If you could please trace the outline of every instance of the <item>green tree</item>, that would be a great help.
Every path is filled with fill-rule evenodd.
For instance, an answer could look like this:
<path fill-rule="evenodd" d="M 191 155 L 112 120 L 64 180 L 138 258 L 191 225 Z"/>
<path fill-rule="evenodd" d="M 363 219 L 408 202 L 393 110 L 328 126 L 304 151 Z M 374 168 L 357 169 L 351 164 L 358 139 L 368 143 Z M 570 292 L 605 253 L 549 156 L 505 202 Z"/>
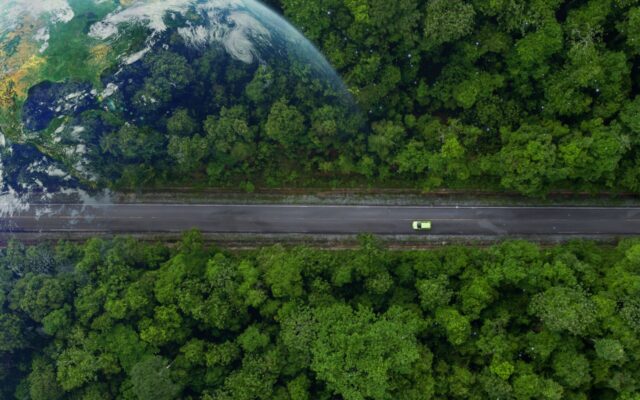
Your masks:
<path fill-rule="evenodd" d="M 554 131 L 561 131 L 565 129 L 555 124 L 546 127 L 538 125 L 523 125 L 517 132 L 511 132 L 507 130 L 502 131 L 503 146 L 499 155 L 499 160 L 501 171 L 501 184 L 508 189 L 514 189 L 525 194 L 541 194 L 548 188 L 551 183 L 558 179 L 555 166 L 556 160 L 556 146 L 553 142 Z"/>
<path fill-rule="evenodd" d="M 596 310 L 594 304 L 584 292 L 583 290 L 556 286 L 548 289 L 543 293 L 534 296 L 529 307 L 530 311 L 541 319 L 545 326 L 554 331 L 567 331 L 572 334 L 577 335 L 583 335 L 589 332 L 596 320 Z"/>
<path fill-rule="evenodd" d="M 454 292 L 449 288 L 449 284 L 447 276 L 441 275 L 433 279 L 426 279 L 417 281 L 416 286 L 420 299 L 420 303 L 424 311 L 434 311 L 439 308 L 447 306 L 451 300 Z"/>
<path fill-rule="evenodd" d="M 169 156 L 174 159 L 180 172 L 189 173 L 194 171 L 202 166 L 202 162 L 209 153 L 207 141 L 205 138 L 196 135 L 192 137 L 185 137 L 171 136 L 169 140 L 167 151 Z"/>
<path fill-rule="evenodd" d="M 143 319 L 140 323 L 140 335 L 141 339 L 155 346 L 162 346 L 172 342 L 181 343 L 190 333 L 188 327 L 184 324 L 183 319 L 176 306 L 160 306 L 155 309 L 153 319 Z"/>
<path fill-rule="evenodd" d="M 171 116 L 167 121 L 167 133 L 172 136 L 185 136 L 189 137 L 193 135 L 198 130 L 198 126 L 196 121 L 189 114 L 189 110 L 182 108 L 175 110 Z"/>
<path fill-rule="evenodd" d="M 132 386 L 132 391 L 138 399 L 153 400 L 151 399 L 168 400 L 178 398 L 182 390 L 179 384 L 173 381 L 171 374 L 171 366 L 166 360 L 159 356 L 149 356 L 133 366 L 130 377 Z"/>
<path fill-rule="evenodd" d="M 86 350 L 74 346 L 63 351 L 56 360 L 57 374 L 57 380 L 61 387 L 66 391 L 70 391 L 81 387 L 85 384 L 96 380 L 99 367 L 99 363 L 95 356 Z"/>
<path fill-rule="evenodd" d="M 238 341 L 243 350 L 248 353 L 252 353 L 264 348 L 269 344 L 270 340 L 269 336 L 265 333 L 261 332 L 259 327 L 255 325 L 252 325 L 245 330 L 238 338 Z"/>
<path fill-rule="evenodd" d="M 27 344 L 24 334 L 24 328 L 23 321 L 15 315 L 2 312 L 0 315 L 0 352 L 12 352 L 20 349 Z"/>
<path fill-rule="evenodd" d="M 571 388 L 576 388 L 589 383 L 591 379 L 589 362 L 584 355 L 569 351 L 565 351 L 557 354 L 554 358 L 553 365 L 555 373 L 561 383 Z"/>
<path fill-rule="evenodd" d="M 355 311 L 347 305 L 337 304 L 329 307 L 317 309 L 315 313 L 317 321 L 317 338 L 311 346 L 313 356 L 311 367 L 320 380 L 324 381 L 331 390 L 347 400 L 368 398 L 381 399 L 393 396 L 393 380 L 410 373 L 419 356 L 418 348 L 415 336 L 421 326 L 415 315 L 399 309 L 391 309 L 384 315 L 377 317 L 370 310 L 362 309 Z"/>
<path fill-rule="evenodd" d="M 472 5 L 459 0 L 450 1 L 442 0 L 430 0 L 427 4 L 425 15 L 426 15 L 424 28 L 425 32 L 426 49 L 431 49 L 439 46 L 443 44 L 453 42 L 471 33 L 474 28 L 475 11 Z"/>
<path fill-rule="evenodd" d="M 31 372 L 27 378 L 29 385 L 29 394 L 31 399 L 36 400 L 56 400 L 62 398 L 63 394 L 63 390 L 58 384 L 56 380 L 56 373 L 53 365 L 43 358 L 37 358 L 33 360 L 31 367 Z"/>
<path fill-rule="evenodd" d="M 232 108 L 223 108 L 220 113 L 220 117 L 211 116 L 207 117 L 204 125 L 209 145 L 224 154 L 228 154 L 232 153 L 235 145 L 239 142 L 251 143 L 254 139 L 254 133 L 247 123 L 246 111 L 240 105 Z"/>
<path fill-rule="evenodd" d="M 302 142 L 306 134 L 305 119 L 304 115 L 294 106 L 288 105 L 286 100 L 282 99 L 275 103 L 271 109 L 265 127 L 265 133 L 267 137 L 277 142 L 289 151 L 292 150 L 294 145 Z"/>
<path fill-rule="evenodd" d="M 388 160 L 393 155 L 404 139 L 406 132 L 403 127 L 388 121 L 376 123 L 372 126 L 373 133 L 369 138 L 369 150 L 378 155 L 381 160 Z"/>
<path fill-rule="evenodd" d="M 304 254 L 301 248 L 299 254 L 292 253 L 291 251 L 286 251 L 282 246 L 276 246 L 271 248 L 263 250 L 260 255 L 259 260 L 264 273 L 264 282 L 270 287 L 273 297 L 278 298 L 286 297 L 289 298 L 294 298 L 302 296 L 304 292 L 302 274 L 304 266 Z"/>
<path fill-rule="evenodd" d="M 596 353 L 598 357 L 608 361 L 616 363 L 625 360 L 625 353 L 624 348 L 621 343 L 617 340 L 613 339 L 599 339 L 595 341 L 595 347 Z"/>
<path fill-rule="evenodd" d="M 44 275 L 36 275 L 29 273 L 23 278 L 17 281 L 10 295 L 11 303 L 11 308 L 20 310 L 24 312 L 35 321 L 41 322 L 44 317 L 51 312 L 62 307 L 71 290 L 70 282 L 62 278 L 57 278 Z"/>
<path fill-rule="evenodd" d="M 139 127 L 134 125 L 124 124 L 119 130 L 102 137 L 100 144 L 103 151 L 112 155 L 115 157 L 122 158 L 129 162 L 142 161 L 149 162 L 161 154 L 164 141 L 161 135 L 157 132 L 147 127 Z"/>
<path fill-rule="evenodd" d="M 143 59 L 145 66 L 149 71 L 149 75 L 145 80 L 142 90 L 136 93 L 133 99 L 134 104 L 141 110 L 148 111 L 156 111 L 163 105 L 170 102 L 174 95 L 185 89 L 194 80 L 194 72 L 190 66 L 188 60 L 184 57 L 176 53 L 169 51 L 161 51 L 159 52 L 153 52 Z"/>
<path fill-rule="evenodd" d="M 454 345 L 461 345 L 467 341 L 471 333 L 471 325 L 468 318 L 460 314 L 457 310 L 450 308 L 442 308 L 437 310 L 435 315 L 437 323 L 444 328 L 448 341 Z"/>

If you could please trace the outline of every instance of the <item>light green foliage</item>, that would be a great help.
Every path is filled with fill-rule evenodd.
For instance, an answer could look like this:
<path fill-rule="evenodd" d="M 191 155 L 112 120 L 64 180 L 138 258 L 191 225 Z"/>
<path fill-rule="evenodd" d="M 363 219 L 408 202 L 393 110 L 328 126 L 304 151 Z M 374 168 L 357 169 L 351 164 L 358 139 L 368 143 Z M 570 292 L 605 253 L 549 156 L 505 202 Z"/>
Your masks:
<path fill-rule="evenodd" d="M 455 41 L 469 34 L 473 30 L 474 26 L 475 11 L 472 5 L 460 0 L 446 1 L 448 0 L 430 0 L 427 4 L 426 10 L 425 27 L 425 36 L 426 46 L 428 49 L 439 46 L 443 44 Z"/>
<path fill-rule="evenodd" d="M 503 380 L 508 380 L 513 373 L 515 368 L 513 364 L 507 361 L 503 361 L 493 360 L 490 366 L 490 371 L 499 377 Z"/>
<path fill-rule="evenodd" d="M 599 357 L 607 361 L 614 362 L 614 363 L 622 361 L 625 359 L 625 353 L 624 348 L 621 343 L 617 340 L 613 339 L 599 339 L 595 341 L 595 349 L 598 356 Z"/>
<path fill-rule="evenodd" d="M 534 374 L 525 374 L 515 378 L 513 381 L 513 385 L 514 393 L 517 399 L 536 399 L 538 398 L 548 400 L 559 400 L 563 399 L 563 387 L 556 382 L 550 379 L 546 379 Z"/>
<path fill-rule="evenodd" d="M 186 330 L 181 316 L 175 306 L 160 306 L 155 309 L 153 320 L 149 319 L 143 319 L 140 324 L 140 335 L 141 339 L 155 346 L 161 346 L 173 341 L 180 342 L 188 335 L 188 331 Z"/>
<path fill-rule="evenodd" d="M 48 314 L 42 319 L 43 331 L 49 335 L 54 335 L 66 329 L 71 323 L 71 319 L 69 315 L 70 307 L 66 306 L 60 309 L 55 310 Z"/>
<path fill-rule="evenodd" d="M 633 100 L 633 101 L 628 103 L 621 112 L 620 117 L 621 122 L 634 134 L 635 141 L 640 140 L 640 95 Z"/>
<path fill-rule="evenodd" d="M 405 149 L 401 150 L 396 159 L 398 170 L 402 173 L 422 174 L 429 168 L 432 155 L 425 151 L 424 145 L 417 141 L 410 141 L 407 145 Z M 385 147 L 389 145 L 387 141 L 382 137 L 370 137 L 370 146 L 380 152 L 386 152 Z"/>
<path fill-rule="evenodd" d="M 310 366 L 320 379 L 326 381 L 330 389 L 347 400 L 355 400 L 368 398 L 383 399 L 392 395 L 392 380 L 395 376 L 410 373 L 413 364 L 419 357 L 415 335 L 420 325 L 414 315 L 397 309 L 390 309 L 386 315 L 377 317 L 370 310 L 360 309 L 356 311 L 345 305 L 336 305 L 331 307 L 318 309 L 316 313 L 318 336 L 312 347 L 313 360 Z"/>
<path fill-rule="evenodd" d="M 104 348 L 116 357 L 119 364 L 124 370 L 129 372 L 135 364 L 151 351 L 146 343 L 142 342 L 140 336 L 132 327 L 119 324 L 113 327 L 104 337 Z"/>
<path fill-rule="evenodd" d="M 302 369 L 309 365 L 311 361 L 311 346 L 316 338 L 317 332 L 317 322 L 316 317 L 311 309 L 307 307 L 303 307 L 294 303 L 288 303 L 280 309 L 277 318 L 280 325 L 279 339 L 282 343 L 287 355 L 287 361 L 296 367 Z"/>
<path fill-rule="evenodd" d="M 450 308 L 444 308 L 438 310 L 436 313 L 436 320 L 438 324 L 444 328 L 447 340 L 454 345 L 461 345 L 468 339 L 471 333 L 471 327 L 469 319 L 462 315 L 457 310 Z"/>
<path fill-rule="evenodd" d="M 248 353 L 255 352 L 267 346 L 270 341 L 269 336 L 261 332 L 258 326 L 252 325 L 245 330 L 238 338 L 238 342 L 244 351 Z"/>
<path fill-rule="evenodd" d="M 273 105 L 265 126 L 265 132 L 267 137 L 275 141 L 281 145 L 286 149 L 291 149 L 294 144 L 302 140 L 306 133 L 305 120 L 304 115 L 299 112 L 295 106 L 290 105 L 284 100 L 280 100 Z"/>
<path fill-rule="evenodd" d="M 403 127 L 388 121 L 373 124 L 373 135 L 369 137 L 369 148 L 374 154 L 378 155 L 381 159 L 385 159 L 397 148 L 398 144 L 404 137 L 406 133 Z"/>
<path fill-rule="evenodd" d="M 553 287 L 548 289 L 543 293 L 536 295 L 532 300 L 529 310 L 539 317 L 548 328 L 554 331 L 561 331 L 565 330 L 573 334 L 579 335 L 587 333 L 596 321 L 595 306 L 588 297 L 582 290 L 563 287 Z"/>
<path fill-rule="evenodd" d="M 305 400 L 309 400 L 309 393 L 308 389 L 310 384 L 309 379 L 304 375 L 300 375 L 299 377 L 291 381 L 287 384 L 287 388 L 289 395 L 291 399 Z"/>
<path fill-rule="evenodd" d="M 272 294 L 274 298 L 289 297 L 294 298 L 303 295 L 302 278 L 302 260 L 300 256 L 296 257 L 292 257 L 291 253 L 286 251 L 281 247 L 275 247 L 262 253 L 260 259 L 262 268 L 265 272 L 264 279 L 271 289 Z"/>
<path fill-rule="evenodd" d="M 470 316 L 475 319 L 479 317 L 481 311 L 490 305 L 491 302 L 496 295 L 495 291 L 490 286 L 486 279 L 482 278 L 476 278 L 471 281 L 469 285 L 465 286 L 460 292 L 462 299 L 462 310 L 464 314 Z"/>
<path fill-rule="evenodd" d="M 628 15 L 628 19 L 623 29 L 627 37 L 627 43 L 631 49 L 633 49 L 636 54 L 640 52 L 640 7 L 634 7 L 629 10 Z"/>
<path fill-rule="evenodd" d="M 246 356 L 242 361 L 242 366 L 230 374 L 225 380 L 223 389 L 219 392 L 219 398 L 227 400 L 248 400 L 257 399 L 264 400 L 274 398 L 273 390 L 277 377 L 277 364 L 276 353 L 269 352 L 259 356 Z"/>
<path fill-rule="evenodd" d="M 535 67 L 541 68 L 542 72 L 546 71 L 550 68 L 544 64 L 548 58 L 562 49 L 563 45 L 563 34 L 561 25 L 554 21 L 547 21 L 544 25 L 534 32 L 528 34 L 515 43 L 515 55 L 522 68 L 526 70 Z M 535 70 L 534 73 L 539 74 L 541 70 Z M 517 67 L 512 70 L 520 72 Z"/>
<path fill-rule="evenodd" d="M 468 398 L 476 379 L 474 374 L 466 368 L 461 367 L 454 365 L 452 370 L 446 378 L 448 387 L 448 393 L 455 398 Z"/>
<path fill-rule="evenodd" d="M 63 351 L 59 356 L 56 363 L 57 373 L 57 380 L 62 388 L 67 391 L 81 387 L 85 384 L 97 380 L 97 372 L 99 368 L 97 360 L 94 355 L 80 348 L 70 348 Z"/>
<path fill-rule="evenodd" d="M 205 302 L 206 323 L 217 329 L 228 329 L 235 330 L 239 329 L 240 322 L 245 316 L 246 310 L 243 306 L 244 303 L 238 294 L 239 288 L 239 275 L 235 265 L 221 254 L 218 254 L 207 263 L 206 276 L 210 289 L 208 297 Z"/>
<path fill-rule="evenodd" d="M 448 280 L 445 275 L 441 275 L 436 278 L 417 281 L 416 286 L 420 299 L 420 303 L 424 311 L 429 312 L 429 311 L 433 312 L 440 307 L 447 306 L 452 298 L 453 292 L 449 289 Z"/>
<path fill-rule="evenodd" d="M 238 292 L 245 300 L 245 304 L 254 307 L 260 306 L 267 298 L 266 290 L 262 287 L 260 279 L 260 271 L 249 261 L 242 261 L 238 267 L 239 272 L 242 276 L 242 282 L 238 288 Z"/>

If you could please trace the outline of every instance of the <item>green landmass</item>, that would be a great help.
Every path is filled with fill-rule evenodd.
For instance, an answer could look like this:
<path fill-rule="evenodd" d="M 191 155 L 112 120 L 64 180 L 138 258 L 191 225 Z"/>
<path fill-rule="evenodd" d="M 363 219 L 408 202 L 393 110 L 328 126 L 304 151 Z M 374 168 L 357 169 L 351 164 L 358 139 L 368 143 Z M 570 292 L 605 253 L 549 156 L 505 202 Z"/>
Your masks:
<path fill-rule="evenodd" d="M 334 251 L 276 246 L 238 253 L 205 247 L 198 232 L 189 232 L 176 247 L 148 244 L 133 239 L 91 240 L 81 245 L 66 243 L 26 247 L 14 241 L 0 253 L 0 397 L 41 400 L 72 399 L 346 399 L 592 399 L 631 400 L 640 397 L 640 240 L 626 240 L 613 247 L 586 241 L 543 247 L 522 241 L 507 242 L 483 249 L 454 246 L 422 251 L 388 251 L 372 237 L 364 236 L 357 250 Z"/>

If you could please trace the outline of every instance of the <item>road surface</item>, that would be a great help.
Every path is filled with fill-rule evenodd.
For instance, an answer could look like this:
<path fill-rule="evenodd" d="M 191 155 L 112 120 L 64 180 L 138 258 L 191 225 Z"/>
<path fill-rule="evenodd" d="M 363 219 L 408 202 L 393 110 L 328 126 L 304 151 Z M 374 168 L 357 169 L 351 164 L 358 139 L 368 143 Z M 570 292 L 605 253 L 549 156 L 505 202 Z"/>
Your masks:
<path fill-rule="evenodd" d="M 433 222 L 432 235 L 492 236 L 527 235 L 640 235 L 640 208 L 554 207 L 416 207 L 394 206 L 236 205 L 139 204 L 105 204 L 101 205 L 34 205 L 27 211 L 8 217 L 0 217 L 0 236 L 12 233 L 54 233 L 58 232 L 132 234 L 181 232 L 195 227 L 205 233 L 314 234 L 347 234 L 368 233 L 388 235 L 426 234 L 412 231 L 411 224 L 413 220 L 429 220 Z"/>

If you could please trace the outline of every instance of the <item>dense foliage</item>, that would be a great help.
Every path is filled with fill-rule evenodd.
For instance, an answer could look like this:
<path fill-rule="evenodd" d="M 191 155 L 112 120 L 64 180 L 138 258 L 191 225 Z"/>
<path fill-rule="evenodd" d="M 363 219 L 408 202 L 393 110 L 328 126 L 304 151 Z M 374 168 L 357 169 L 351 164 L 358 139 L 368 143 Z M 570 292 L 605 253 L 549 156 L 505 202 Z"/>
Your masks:
<path fill-rule="evenodd" d="M 628 240 L 608 249 L 585 241 L 545 249 L 526 242 L 507 242 L 487 249 L 447 247 L 426 251 L 397 252 L 384 250 L 372 237 L 363 237 L 359 250 L 331 251 L 276 246 L 243 253 L 231 253 L 205 248 L 198 233 L 188 233 L 177 248 L 143 244 L 132 239 L 92 240 L 82 246 L 68 245 L 26 247 L 13 243 L 0 253 L 0 397 L 37 400 L 76 399 L 343 399 L 347 400 L 456 398 L 465 399 L 636 399 L 640 394 L 640 242 Z"/>
<path fill-rule="evenodd" d="M 195 52 L 175 33 L 167 50 L 147 57 L 141 62 L 122 68 L 118 76 L 122 90 L 111 97 L 117 103 L 126 105 L 125 110 L 105 110 L 84 112 L 75 122 L 87 129 L 81 133 L 93 144 L 89 151 L 90 164 L 103 184 L 129 188 L 155 185 L 195 184 L 217 186 L 234 185 L 251 187 L 256 179 L 265 185 L 275 185 L 296 179 L 300 174 L 297 158 L 304 154 L 308 168 L 330 160 L 358 129 L 363 126 L 363 119 L 340 82 L 327 82 L 325 76 L 318 77 L 296 58 L 272 59 L 266 64 L 247 64 L 229 57 L 221 46 L 214 46 L 206 51 Z"/>
<path fill-rule="evenodd" d="M 637 192 L 640 188 L 640 70 L 640 2 L 636 0 L 402 0 L 391 3 L 384 0 L 277 0 L 286 13 L 323 51 L 342 73 L 369 117 L 372 131 L 366 140 L 367 153 L 350 152 L 343 155 L 353 163 L 334 164 L 335 169 L 345 173 L 354 170 L 386 180 L 401 179 L 429 187 L 444 185 L 466 187 L 489 183 L 527 194 L 539 194 L 555 187 L 592 189 L 607 188 Z"/>
<path fill-rule="evenodd" d="M 113 7 L 113 2 L 102 2 L 89 12 L 80 2 L 73 2 L 78 18 L 54 35 L 42 58 L 29 58 L 17 50 L 37 48 L 6 44 L 2 54 L 14 54 L 11 80 L 18 86 L 0 82 L 0 127 L 10 141 L 31 143 L 62 164 L 86 184 L 117 187 L 192 186 L 270 187 L 303 185 L 436 187 L 504 189 L 537 196 L 556 188 L 640 192 L 640 0 L 397 0 L 269 0 L 269 4 L 293 22 L 322 51 L 344 79 L 360 113 L 331 73 L 312 73 L 318 55 L 299 57 L 294 50 L 309 50 L 304 43 L 282 53 L 283 46 L 262 50 L 261 61 L 248 64 L 229 56 L 221 44 L 194 49 L 175 28 L 185 21 L 165 15 L 168 27 L 141 60 L 124 66 L 117 62 L 122 50 L 146 49 L 148 33 L 140 26 L 105 48 L 81 37 Z M 20 176 L 29 174 L 24 162 L 37 156 L 2 148 L 12 186 L 21 188 Z M 50 106 L 91 88 L 102 95 L 82 97 L 72 108 Z M 31 133 L 22 136 L 21 120 Z"/>
<path fill-rule="evenodd" d="M 169 160 L 174 159 L 181 175 L 213 185 L 247 183 L 264 185 L 315 184 L 313 180 L 366 181 L 374 185 L 403 185 L 423 188 L 448 187 L 494 187 L 536 196 L 554 188 L 640 191 L 640 74 L 637 66 L 640 54 L 640 2 L 636 0 L 530 0 L 526 1 L 442 0 L 404 0 L 392 3 L 384 0 L 276 0 L 269 2 L 280 9 L 318 45 L 343 76 L 369 121 L 361 130 L 344 125 L 345 118 L 333 104 L 310 112 L 297 107 L 305 98 L 285 99 L 255 114 L 253 122 L 247 122 L 247 111 L 259 107 L 261 99 L 247 91 L 246 106 L 224 111 L 203 126 L 191 127 L 179 110 L 170 125 Z M 192 129 L 200 133 L 190 139 L 182 137 Z M 131 170 L 144 176 L 139 161 Z M 123 147 L 134 142 L 121 140 Z M 164 178 L 175 183 L 176 176 Z M 297 93 L 292 87 L 284 92 Z"/>

